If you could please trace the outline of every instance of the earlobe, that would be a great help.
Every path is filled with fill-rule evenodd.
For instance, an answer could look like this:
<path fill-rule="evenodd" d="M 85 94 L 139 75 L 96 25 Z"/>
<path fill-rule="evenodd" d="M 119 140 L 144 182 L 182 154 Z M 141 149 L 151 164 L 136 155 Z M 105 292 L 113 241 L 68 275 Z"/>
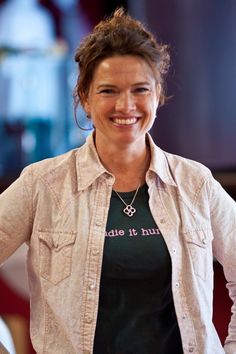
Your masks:
<path fill-rule="evenodd" d="M 91 117 L 90 110 L 90 106 L 87 98 L 86 98 L 83 103 L 83 108 L 86 114 L 86 116 L 89 120 Z"/>

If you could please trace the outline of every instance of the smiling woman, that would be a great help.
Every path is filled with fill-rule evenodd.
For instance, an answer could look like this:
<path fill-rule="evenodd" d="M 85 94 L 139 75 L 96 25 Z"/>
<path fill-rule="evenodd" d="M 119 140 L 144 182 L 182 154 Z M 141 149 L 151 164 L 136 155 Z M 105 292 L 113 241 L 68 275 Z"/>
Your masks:
<path fill-rule="evenodd" d="M 96 68 L 101 60 L 115 56 L 124 55 L 131 55 L 143 58 L 151 68 L 156 81 L 161 83 L 161 87 L 160 100 L 162 105 L 165 100 L 165 77 L 169 68 L 169 59 L 168 46 L 158 43 L 155 39 L 152 33 L 147 30 L 139 21 L 135 20 L 129 16 L 124 16 L 124 9 L 117 9 L 114 17 L 99 23 L 91 34 L 86 37 L 76 52 L 75 59 L 78 64 L 80 72 L 75 90 L 75 105 L 79 102 L 83 103 L 84 98 L 87 96 L 92 79 Z M 125 28 L 124 25 L 124 18 L 125 20 Z"/>
<path fill-rule="evenodd" d="M 170 62 L 167 47 L 158 43 L 150 32 L 138 21 L 118 9 L 112 16 L 99 23 L 76 51 L 79 73 L 75 93 L 75 106 L 80 102 L 88 114 L 95 128 L 84 145 L 61 156 L 39 162 L 26 168 L 18 180 L 0 196 L 0 258 L 3 262 L 23 241 L 29 244 L 28 265 L 31 302 L 31 334 L 36 353 L 84 354 L 180 354 L 187 353 L 211 354 L 236 353 L 236 317 L 235 305 L 224 350 L 212 322 L 213 276 L 213 256 L 222 264 L 229 286 L 231 299 L 235 302 L 236 284 L 236 259 L 235 255 L 236 221 L 236 205 L 204 165 L 160 150 L 148 133 L 155 120 L 157 107 L 165 102 L 164 78 Z"/>
<path fill-rule="evenodd" d="M 146 134 L 151 128 L 155 118 L 159 100 L 160 92 L 160 84 L 156 82 L 150 67 L 142 58 L 135 56 L 122 55 L 105 59 L 99 63 L 94 73 L 92 82 L 87 96 L 84 100 L 84 107 L 86 111 L 92 118 L 96 130 L 95 139 L 96 148 L 101 159 L 112 172 L 113 164 L 109 167 L 107 159 L 109 152 L 114 154 L 113 160 L 123 154 L 123 160 L 131 154 L 146 158 Z M 138 172 L 132 179 L 135 189 L 141 176 Z"/>
<path fill-rule="evenodd" d="M 75 106 L 80 102 L 91 119 L 95 128 L 94 139 L 99 156 L 104 166 L 116 176 L 114 187 L 117 191 L 128 191 L 137 189 L 137 186 L 145 182 L 145 175 L 150 159 L 150 152 L 146 144 L 146 134 L 151 128 L 154 122 L 158 105 L 165 102 L 164 78 L 169 66 L 169 56 L 166 45 L 158 44 L 152 34 L 145 29 L 141 23 L 124 14 L 123 9 L 118 9 L 113 18 L 101 22 L 89 36 L 85 38 L 82 44 L 76 52 L 75 59 L 78 63 L 80 72 L 75 90 Z"/>

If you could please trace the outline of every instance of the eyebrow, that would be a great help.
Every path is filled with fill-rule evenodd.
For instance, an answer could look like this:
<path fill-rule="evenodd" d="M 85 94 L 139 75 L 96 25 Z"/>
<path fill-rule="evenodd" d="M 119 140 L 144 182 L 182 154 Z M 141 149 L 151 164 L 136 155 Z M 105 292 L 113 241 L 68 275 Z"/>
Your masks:
<path fill-rule="evenodd" d="M 107 87 L 111 88 L 115 88 L 116 86 L 117 85 L 107 84 L 103 83 L 105 84 L 101 84 L 96 88 L 98 89 L 103 88 L 107 88 L 105 87 L 109 88 Z"/>
<path fill-rule="evenodd" d="M 97 89 L 106 88 L 114 88 L 118 87 L 116 85 L 104 83 L 105 84 L 100 84 L 97 88 Z M 147 86 L 151 86 L 150 82 L 144 81 L 142 82 L 138 82 L 131 85 L 131 86 L 135 87 L 136 86 L 143 86 L 141 85 Z"/>
<path fill-rule="evenodd" d="M 144 85 L 145 87 L 145 85 L 150 86 L 151 84 L 151 83 L 147 81 L 145 81 L 136 83 L 135 84 L 131 86 L 140 86 Z"/>

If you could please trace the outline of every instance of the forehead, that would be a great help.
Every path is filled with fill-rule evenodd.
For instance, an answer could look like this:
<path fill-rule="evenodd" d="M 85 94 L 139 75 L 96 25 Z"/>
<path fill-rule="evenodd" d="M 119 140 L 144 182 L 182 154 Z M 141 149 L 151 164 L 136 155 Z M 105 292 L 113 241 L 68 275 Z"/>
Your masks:
<path fill-rule="evenodd" d="M 152 69 L 148 63 L 142 58 L 137 56 L 129 55 L 120 55 L 106 58 L 101 61 L 97 66 L 94 71 L 93 79 L 91 84 L 101 81 L 110 81 L 115 80 L 122 81 L 130 79 L 141 80 L 149 80 L 154 81 L 154 74 Z"/>

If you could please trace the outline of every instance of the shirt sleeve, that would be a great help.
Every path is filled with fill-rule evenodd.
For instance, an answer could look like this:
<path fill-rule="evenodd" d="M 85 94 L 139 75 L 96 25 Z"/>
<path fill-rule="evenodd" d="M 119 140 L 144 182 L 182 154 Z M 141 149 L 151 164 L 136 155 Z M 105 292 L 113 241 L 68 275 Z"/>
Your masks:
<path fill-rule="evenodd" d="M 211 211 L 211 221 L 213 234 L 214 238 L 213 243 L 213 250 L 215 258 L 220 262 L 223 267 L 224 272 L 230 297 L 233 303 L 231 320 L 228 329 L 228 335 L 225 342 L 225 354 L 236 354 L 236 205 L 235 201 L 231 198 L 217 181 L 212 178 L 209 182 L 209 198 Z"/>
<path fill-rule="evenodd" d="M 0 257 L 0 264 L 4 262 L 20 245 L 29 240 L 31 234 L 33 217 L 32 216 L 32 175 L 31 170 L 29 167 L 24 170 L 19 178 L 7 189 L 0 195 L 0 250 L 1 248 Z"/>

